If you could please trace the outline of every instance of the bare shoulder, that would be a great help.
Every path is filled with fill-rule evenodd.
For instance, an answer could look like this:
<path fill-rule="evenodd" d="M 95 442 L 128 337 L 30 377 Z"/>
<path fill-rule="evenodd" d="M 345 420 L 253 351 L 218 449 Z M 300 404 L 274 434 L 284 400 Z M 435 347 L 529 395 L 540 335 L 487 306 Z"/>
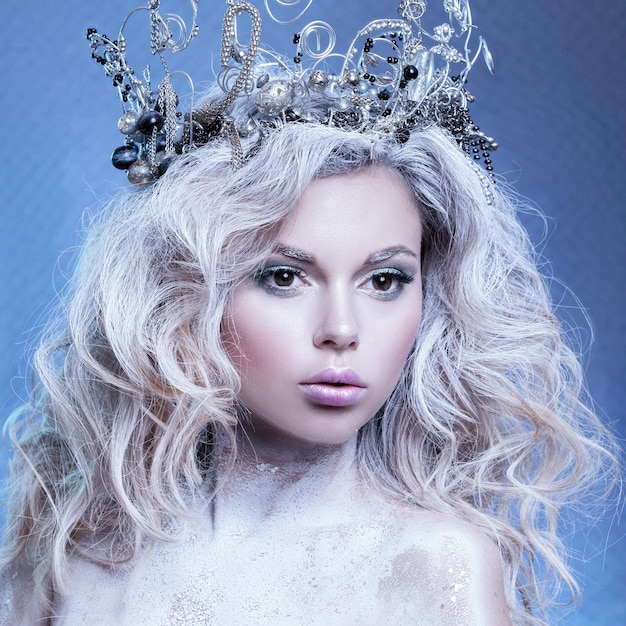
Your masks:
<path fill-rule="evenodd" d="M 56 598 L 55 606 L 56 622 L 65 626 L 72 626 L 81 624 L 104 625 L 119 623 L 118 619 L 122 612 L 124 589 L 124 579 L 116 569 L 100 565 L 78 557 L 73 557 L 70 561 L 70 574 L 69 587 L 70 591 L 67 595 Z"/>
<path fill-rule="evenodd" d="M 13 626 L 30 625 L 34 623 L 46 623 L 42 619 L 44 615 L 44 609 L 41 602 L 34 593 L 33 571 L 29 565 L 20 561 L 16 561 L 0 569 L 0 625 L 9 624 Z"/>
<path fill-rule="evenodd" d="M 415 593 L 420 605 L 425 605 L 431 613 L 431 623 L 475 626 L 507 626 L 511 624 L 505 595 L 502 562 L 498 548 L 490 538 L 478 527 L 453 517 L 421 510 L 409 512 L 405 511 L 399 516 L 398 538 L 390 569 L 390 583 L 407 598 L 411 592 Z"/>

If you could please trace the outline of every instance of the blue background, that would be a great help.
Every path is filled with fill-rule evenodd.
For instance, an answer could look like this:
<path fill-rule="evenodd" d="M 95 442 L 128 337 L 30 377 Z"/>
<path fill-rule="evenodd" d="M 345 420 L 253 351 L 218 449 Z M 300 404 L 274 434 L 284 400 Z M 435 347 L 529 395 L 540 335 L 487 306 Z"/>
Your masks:
<path fill-rule="evenodd" d="M 562 318 L 576 329 L 583 343 L 589 387 L 601 413 L 623 437 L 626 432 L 624 416 L 626 352 L 623 291 L 626 286 L 623 245 L 626 227 L 624 205 L 626 173 L 624 166 L 626 103 L 623 72 L 626 3 L 616 0 L 528 0 L 473 0 L 473 15 L 495 58 L 496 74 L 492 78 L 481 64 L 472 73 L 468 87 L 478 98 L 471 111 L 475 121 L 501 144 L 493 159 L 498 172 L 549 216 L 547 239 L 540 219 L 529 214 L 522 217 L 550 264 L 545 268 L 555 276 L 554 293 Z M 113 37 L 133 0 L 67 0 L 63 2 L 3 0 L 0 6 L 1 78 L 0 127 L 3 146 L 0 170 L 0 422 L 23 396 L 29 341 L 36 337 L 46 309 L 71 267 L 75 246 L 80 242 L 83 214 L 126 184 L 124 175 L 110 166 L 110 152 L 123 142 L 116 126 L 120 111 L 112 85 L 91 58 L 84 32 L 90 25 Z M 583 558 L 579 564 L 586 588 L 582 606 L 565 623 L 584 625 L 626 624 L 626 539 L 617 519 L 609 516 L 591 532 L 577 534 L 573 543 Z M 220 0 L 200 0 L 202 35 L 172 65 L 187 68 L 200 86 L 211 80 L 219 63 L 219 28 L 225 4 Z M 337 30 L 339 51 L 346 49 L 353 33 L 370 19 L 394 15 L 395 0 L 318 0 L 306 17 L 327 19 Z M 288 51 L 294 26 L 282 29 L 266 24 L 263 40 L 279 50 Z M 163 10 L 184 11 L 183 0 L 163 0 Z M 591 319 L 594 341 L 578 306 L 578 298 Z M 439 1 L 431 0 L 431 9 L 440 10 Z"/>

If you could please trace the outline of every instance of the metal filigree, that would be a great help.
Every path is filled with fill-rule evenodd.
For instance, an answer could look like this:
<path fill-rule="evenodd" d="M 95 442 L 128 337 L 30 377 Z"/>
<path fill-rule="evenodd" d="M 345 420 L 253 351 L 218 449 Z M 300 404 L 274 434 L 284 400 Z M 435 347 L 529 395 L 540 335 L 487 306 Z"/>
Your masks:
<path fill-rule="evenodd" d="M 492 171 L 489 154 L 498 144 L 478 130 L 469 117 L 468 104 L 474 99 L 465 87 L 468 74 L 481 54 L 490 72 L 494 62 L 482 36 L 473 50 L 472 45 L 474 26 L 468 0 L 442 0 L 446 19 L 428 31 L 421 24 L 426 8 L 425 0 L 401 0 L 396 18 L 375 20 L 359 30 L 345 53 L 338 53 L 336 33 L 327 22 L 316 20 L 303 25 L 293 37 L 293 55 L 280 56 L 261 47 L 261 15 L 253 3 L 242 0 L 227 0 L 222 32 L 221 71 L 217 78 L 223 97 L 183 113 L 177 110 L 179 103 L 164 56 L 185 49 L 197 34 L 197 11 L 199 0 L 189 0 L 191 8 L 190 26 L 179 14 L 160 14 L 160 0 L 150 0 L 148 6 L 133 10 L 124 21 L 117 40 L 112 41 L 90 28 L 88 35 L 94 57 L 113 80 L 125 109 L 119 125 L 127 143 L 114 152 L 113 163 L 121 169 L 128 169 L 129 179 L 138 184 L 147 184 L 162 174 L 173 156 L 225 137 L 233 148 L 233 165 L 240 167 L 252 156 L 267 133 L 289 123 L 317 123 L 365 133 L 377 133 L 399 142 L 407 141 L 413 129 L 435 124 L 447 129 L 467 153 L 484 162 L 488 171 Z M 149 12 L 151 53 L 159 58 L 164 77 L 156 89 L 152 88 L 150 67 L 138 77 L 127 61 L 124 31 L 130 17 L 141 10 Z M 263 0 L 268 17 L 281 25 L 299 22 L 314 0 Z M 238 98 L 248 98 L 252 106 L 248 124 L 236 125 L 229 117 L 229 108 Z M 252 24 L 249 41 L 240 40 L 237 23 L 243 14 Z M 307 105 L 315 95 L 316 107 Z M 246 154 L 243 145 L 254 145 Z"/>

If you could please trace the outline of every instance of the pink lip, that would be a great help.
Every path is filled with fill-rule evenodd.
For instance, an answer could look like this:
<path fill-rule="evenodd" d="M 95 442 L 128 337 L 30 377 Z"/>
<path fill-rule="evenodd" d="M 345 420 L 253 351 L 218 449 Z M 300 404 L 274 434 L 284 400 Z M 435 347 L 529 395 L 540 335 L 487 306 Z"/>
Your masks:
<path fill-rule="evenodd" d="M 307 398 L 316 404 L 339 407 L 348 406 L 358 403 L 365 396 L 367 385 L 354 371 L 348 369 L 340 370 L 329 368 L 316 374 L 310 378 L 300 383 L 299 386 Z"/>

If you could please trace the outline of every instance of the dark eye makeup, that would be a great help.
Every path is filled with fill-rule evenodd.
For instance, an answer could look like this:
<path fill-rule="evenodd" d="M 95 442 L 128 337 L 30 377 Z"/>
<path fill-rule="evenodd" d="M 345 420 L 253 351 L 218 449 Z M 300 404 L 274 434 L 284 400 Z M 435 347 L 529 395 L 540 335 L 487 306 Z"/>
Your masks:
<path fill-rule="evenodd" d="M 369 292 L 372 297 L 383 300 L 393 300 L 402 293 L 404 286 L 414 281 L 414 275 L 406 270 L 396 267 L 381 267 L 370 271 L 358 285 Z M 282 264 L 272 264 L 261 269 L 254 276 L 255 283 L 269 293 L 281 296 L 291 295 L 306 284 L 305 280 L 307 275 L 302 269 L 294 266 Z"/>

